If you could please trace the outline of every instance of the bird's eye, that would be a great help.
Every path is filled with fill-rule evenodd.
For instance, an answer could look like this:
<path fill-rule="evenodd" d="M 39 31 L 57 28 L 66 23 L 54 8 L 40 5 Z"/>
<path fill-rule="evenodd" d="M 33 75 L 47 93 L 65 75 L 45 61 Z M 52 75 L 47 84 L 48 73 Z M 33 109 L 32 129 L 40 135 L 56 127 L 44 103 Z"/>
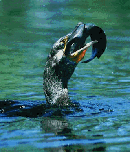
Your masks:
<path fill-rule="evenodd" d="M 67 36 L 62 40 L 60 42 L 63 47 L 65 53 L 67 43 L 68 41 L 68 36 Z"/>
<path fill-rule="evenodd" d="M 64 48 L 64 45 L 66 45 L 62 42 L 60 42 L 60 47 L 63 48 Z"/>

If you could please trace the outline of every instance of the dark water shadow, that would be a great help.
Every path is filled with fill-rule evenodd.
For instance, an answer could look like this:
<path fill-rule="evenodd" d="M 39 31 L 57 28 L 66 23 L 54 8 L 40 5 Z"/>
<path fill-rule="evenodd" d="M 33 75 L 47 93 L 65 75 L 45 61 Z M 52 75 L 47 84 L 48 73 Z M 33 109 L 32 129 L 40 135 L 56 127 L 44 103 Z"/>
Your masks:
<path fill-rule="evenodd" d="M 20 101 L 6 100 L 2 100 L 4 101 L 0 101 L 0 112 L 3 116 L 12 117 L 16 117 L 20 116 L 25 117 L 35 118 L 43 116 L 43 117 L 58 116 L 65 116 L 69 114 L 73 114 L 73 113 L 82 111 L 82 109 L 80 107 L 79 103 L 72 103 L 71 106 L 66 106 L 62 107 L 62 106 L 49 105 L 43 102 L 39 101 L 32 101 L 34 102 L 28 101 Z"/>
<path fill-rule="evenodd" d="M 50 105 L 45 103 L 47 102 L 39 101 L 21 101 L 5 100 L 1 100 L 0 103 L 0 112 L 1 116 L 10 117 L 19 117 L 17 116 L 26 117 L 34 118 L 41 117 L 46 117 L 57 116 L 61 116 L 63 117 L 69 115 L 71 118 L 71 116 L 76 117 L 85 117 L 88 115 L 85 113 L 89 113 L 89 115 L 98 115 L 103 113 L 105 114 L 112 113 L 113 111 L 113 110 L 108 104 L 101 102 L 100 103 L 97 101 L 93 99 L 94 102 L 82 102 L 80 103 L 76 101 L 72 101 L 69 105 L 70 106 L 64 106 Z M 94 98 L 89 96 L 88 98 Z"/>

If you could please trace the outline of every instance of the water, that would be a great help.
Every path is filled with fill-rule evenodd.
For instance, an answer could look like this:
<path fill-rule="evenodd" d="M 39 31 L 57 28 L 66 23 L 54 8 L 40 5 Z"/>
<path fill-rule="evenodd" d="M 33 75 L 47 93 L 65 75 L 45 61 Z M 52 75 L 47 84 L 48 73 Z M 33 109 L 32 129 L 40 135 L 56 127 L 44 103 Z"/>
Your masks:
<path fill-rule="evenodd" d="M 129 25 L 130 15 L 129 11 L 130 1 L 93 1 L 72 1 L 39 1 L 41 0 L 11 1 L 5 0 L 0 2 L 0 19 L 1 23 L 0 28 L 0 88 L 0 112 L 0 151 L 71 151 L 99 151 L 130 151 L 130 74 L 129 65 L 130 57 L 129 52 L 130 32 Z M 53 43 L 58 39 L 71 31 L 79 21 L 86 23 L 93 23 L 104 29 L 107 36 L 107 48 L 100 60 L 96 59 L 87 64 L 79 64 L 69 82 L 69 92 L 70 98 L 80 106 L 59 110 L 54 107 L 49 109 L 45 104 L 45 97 L 43 93 L 43 80 L 42 76 L 47 56 Z M 86 55 L 86 60 L 91 54 L 91 48 Z"/>

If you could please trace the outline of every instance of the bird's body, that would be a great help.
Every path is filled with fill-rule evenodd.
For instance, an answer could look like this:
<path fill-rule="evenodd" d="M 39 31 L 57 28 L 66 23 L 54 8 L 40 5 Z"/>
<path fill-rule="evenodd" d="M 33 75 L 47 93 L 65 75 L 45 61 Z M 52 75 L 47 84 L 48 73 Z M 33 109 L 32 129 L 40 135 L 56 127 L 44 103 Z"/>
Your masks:
<path fill-rule="evenodd" d="M 106 37 L 102 29 L 96 26 L 80 23 L 75 27 L 74 31 L 59 39 L 53 46 L 47 59 L 46 64 L 44 71 L 44 80 L 43 84 L 44 88 L 44 91 L 46 98 L 47 103 L 52 104 L 54 104 L 64 106 L 68 105 L 71 103 L 70 99 L 68 95 L 68 88 L 67 90 L 68 81 L 72 75 L 78 63 L 84 58 L 87 48 L 93 45 L 92 57 L 88 60 L 84 62 L 88 62 L 90 61 L 97 56 L 99 58 L 103 53 L 106 47 L 106 41 Z M 87 43 L 86 47 L 85 48 L 85 43 L 86 39 L 89 35 L 93 41 L 91 43 Z M 93 32 L 96 27 L 97 36 L 95 36 Z M 101 44 L 103 43 L 105 43 L 105 44 Z"/>

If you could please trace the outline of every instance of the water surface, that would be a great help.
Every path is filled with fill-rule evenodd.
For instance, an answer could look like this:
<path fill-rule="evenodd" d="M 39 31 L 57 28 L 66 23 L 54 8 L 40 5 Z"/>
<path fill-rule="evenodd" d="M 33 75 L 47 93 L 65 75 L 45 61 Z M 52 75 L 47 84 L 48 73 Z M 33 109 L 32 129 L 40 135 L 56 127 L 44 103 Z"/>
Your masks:
<path fill-rule="evenodd" d="M 130 5 L 129 1 L 119 1 L 115 0 L 103 1 L 72 1 L 74 0 L 66 1 L 38 1 L 40 0 L 12 1 L 5 0 L 0 2 L 0 19 L 1 23 L 0 28 L 0 78 L 1 82 L 0 93 L 0 143 L 0 147 L 1 151 L 68 151 L 72 148 L 72 151 L 130 151 L 130 72 L 129 67 L 130 55 L 129 51 L 130 35 L 130 30 L 129 25 L 130 15 L 129 11 Z M 96 59 L 87 64 L 79 64 L 70 80 L 68 85 L 70 98 L 79 105 L 77 108 L 71 107 L 67 109 L 57 109 L 53 107 L 49 109 L 45 104 L 45 97 L 43 93 L 43 77 L 42 77 L 46 59 L 52 45 L 56 40 L 70 32 L 79 21 L 86 23 L 91 23 L 95 24 L 103 29 L 107 36 L 107 48 L 100 60 Z M 91 54 L 91 47 L 85 56 L 86 60 Z"/>

